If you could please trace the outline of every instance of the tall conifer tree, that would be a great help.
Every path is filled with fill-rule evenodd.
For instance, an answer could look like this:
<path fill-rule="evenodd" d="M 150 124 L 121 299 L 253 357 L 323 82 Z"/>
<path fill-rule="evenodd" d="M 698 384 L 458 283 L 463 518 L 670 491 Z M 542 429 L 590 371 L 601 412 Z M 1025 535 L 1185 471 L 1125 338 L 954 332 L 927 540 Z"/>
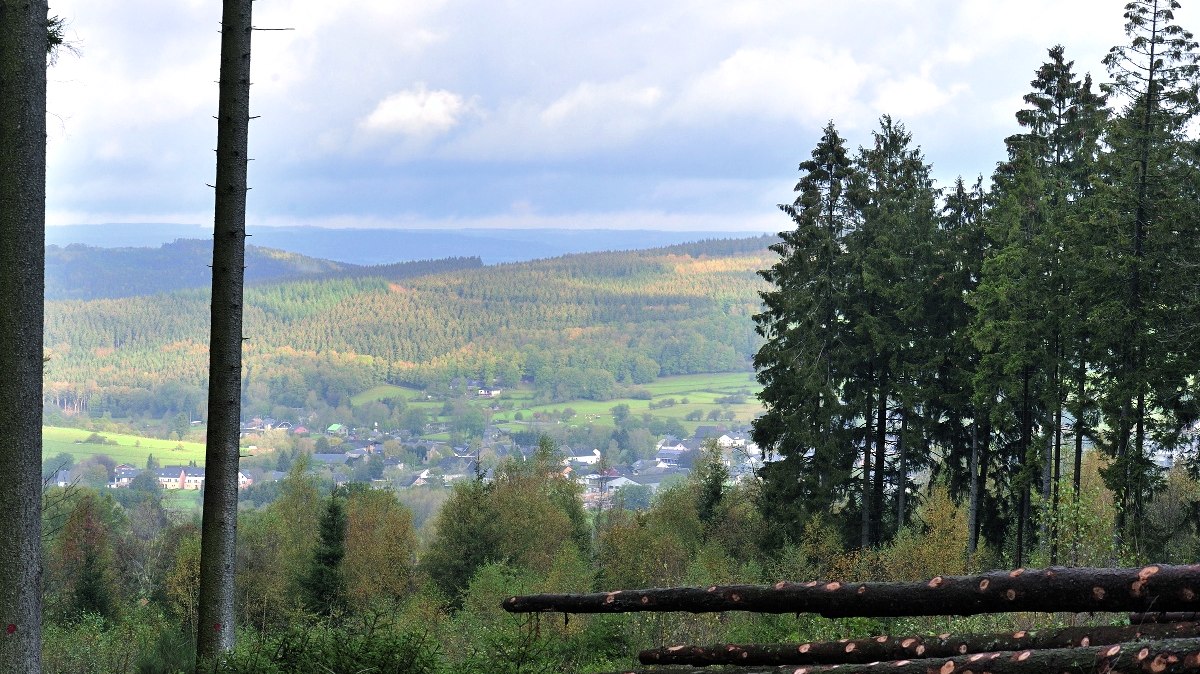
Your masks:
<path fill-rule="evenodd" d="M 1189 392 L 1190 357 L 1173 326 L 1184 308 L 1177 281 L 1168 272 L 1180 246 L 1190 246 L 1196 235 L 1194 220 L 1182 216 L 1194 210 L 1185 199 L 1185 187 L 1196 179 L 1195 163 L 1186 157 L 1185 127 L 1197 112 L 1197 89 L 1200 84 L 1200 47 L 1190 33 L 1174 23 L 1175 0 L 1136 0 L 1125 5 L 1126 31 L 1130 43 L 1113 47 L 1104 61 L 1113 80 L 1106 89 L 1127 102 L 1106 136 L 1111 150 L 1105 158 L 1106 211 L 1100 220 L 1108 226 L 1107 291 L 1103 299 L 1106 320 L 1096 328 L 1104 351 L 1100 403 L 1108 431 L 1101 444 L 1115 457 L 1104 478 L 1118 499 L 1118 534 L 1129 536 L 1153 483 L 1153 468 L 1147 452 L 1152 438 L 1165 447 L 1174 444 Z"/>
<path fill-rule="evenodd" d="M 845 404 L 840 385 L 849 335 L 840 312 L 846 290 L 845 238 L 857 225 L 858 216 L 848 197 L 854 167 L 833 122 L 828 124 L 810 159 L 800 164 L 801 177 L 796 186 L 797 199 L 779 208 L 790 217 L 796 228 L 780 233 L 781 242 L 772 247 L 781 260 L 759 274 L 774 287 L 761 293 L 764 310 L 755 316 L 756 330 L 767 340 L 754 358 L 767 412 L 753 423 L 754 442 L 781 458 L 763 467 L 764 487 L 762 504 L 768 520 L 778 527 L 771 539 L 798 541 L 802 525 L 809 515 L 827 512 L 834 503 L 847 495 L 854 451 L 857 412 Z"/>

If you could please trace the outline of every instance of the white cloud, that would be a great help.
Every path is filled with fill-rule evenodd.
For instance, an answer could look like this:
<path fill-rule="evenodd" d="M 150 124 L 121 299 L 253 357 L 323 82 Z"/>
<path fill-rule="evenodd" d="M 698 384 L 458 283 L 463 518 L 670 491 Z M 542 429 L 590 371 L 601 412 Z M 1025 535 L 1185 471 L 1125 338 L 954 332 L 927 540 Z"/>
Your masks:
<path fill-rule="evenodd" d="M 874 65 L 859 63 L 850 52 L 799 40 L 794 44 L 782 47 L 747 47 L 739 49 L 711 69 L 696 76 L 687 84 L 675 111 L 677 116 L 690 120 L 710 120 L 731 116 L 754 117 L 811 124 L 819 124 L 831 118 L 859 118 L 861 114 L 860 92 L 864 83 L 878 70 Z"/>
<path fill-rule="evenodd" d="M 569 124 L 573 119 L 603 116 L 609 119 L 624 117 L 655 106 L 662 98 L 662 91 L 658 87 L 633 85 L 621 82 L 600 84 L 585 82 L 552 103 L 541 114 L 541 120 L 548 125 Z"/>
<path fill-rule="evenodd" d="M 468 103 L 458 94 L 445 90 L 427 90 L 425 83 L 418 83 L 414 88 L 394 93 L 382 100 L 360 125 L 365 130 L 386 133 L 396 133 L 408 136 L 433 136 L 442 134 L 457 126 L 469 109 Z"/>
<path fill-rule="evenodd" d="M 965 84 L 957 83 L 945 88 L 939 86 L 928 78 L 919 76 L 911 76 L 884 82 L 878 88 L 872 107 L 882 113 L 890 114 L 901 119 L 909 119 L 916 118 L 940 111 L 958 95 L 968 89 Z"/>

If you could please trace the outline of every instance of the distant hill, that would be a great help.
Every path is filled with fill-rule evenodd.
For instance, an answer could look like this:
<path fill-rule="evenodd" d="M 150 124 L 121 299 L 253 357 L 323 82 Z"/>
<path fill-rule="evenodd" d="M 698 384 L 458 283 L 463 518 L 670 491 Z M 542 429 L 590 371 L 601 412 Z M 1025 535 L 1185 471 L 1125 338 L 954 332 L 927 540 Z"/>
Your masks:
<path fill-rule="evenodd" d="M 247 290 L 245 307 L 246 367 L 244 395 L 248 410 L 267 415 L 277 408 L 334 409 L 348 405 L 350 395 L 382 383 L 460 390 L 470 380 L 507 388 L 532 383 L 540 401 L 607 400 L 667 375 L 746 371 L 761 341 L 751 317 L 761 309 L 758 293 L 765 285 L 757 273 L 778 259 L 768 248 L 777 239 L 765 236 L 736 240 L 713 240 L 646 250 L 567 255 L 529 262 L 483 266 L 471 259 L 372 267 L 341 266 L 309 258 L 295 261 L 285 272 L 313 264 L 316 277 L 256 284 Z M 56 404 L 124 417 L 133 414 L 197 413 L 207 375 L 208 292 L 191 288 L 161 295 L 87 301 L 48 301 L 46 309 L 47 397 Z M 156 274 L 168 275 L 172 270 L 156 267 Z M 177 245 L 199 249 L 194 241 Z"/>
<path fill-rule="evenodd" d="M 75 244 L 65 246 L 49 245 L 46 250 L 46 296 L 49 300 L 118 298 L 157 294 L 186 289 L 210 287 L 211 279 L 212 240 L 181 239 L 155 248 L 135 247 L 110 248 Z M 425 273 L 477 267 L 482 264 L 479 258 L 454 258 L 432 262 L 411 262 L 382 266 L 366 266 L 343 263 L 249 244 L 246 251 L 246 283 L 251 284 L 272 281 L 337 278 L 352 276 L 378 275 L 390 278 L 404 278 Z"/>
<path fill-rule="evenodd" d="M 526 261 L 575 253 L 656 248 L 707 239 L 743 239 L 753 234 L 734 232 L 568 229 L 341 229 L 310 227 L 256 227 L 252 225 L 248 228 L 254 244 L 321 259 L 360 265 L 370 265 L 454 257 L 478 257 L 486 264 Z M 195 225 L 133 223 L 55 226 L 47 229 L 47 243 L 60 246 L 79 244 L 97 247 L 156 247 L 175 240 L 211 238 L 211 228 Z"/>

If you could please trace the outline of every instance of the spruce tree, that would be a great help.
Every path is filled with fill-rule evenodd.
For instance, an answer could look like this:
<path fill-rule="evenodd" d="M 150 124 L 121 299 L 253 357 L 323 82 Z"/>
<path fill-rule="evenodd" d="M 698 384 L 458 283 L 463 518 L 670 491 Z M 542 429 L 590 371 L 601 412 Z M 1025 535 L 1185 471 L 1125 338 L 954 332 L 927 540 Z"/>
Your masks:
<path fill-rule="evenodd" d="M 1154 470 L 1147 453 L 1152 438 L 1162 446 L 1173 446 L 1190 409 L 1190 373 L 1194 372 L 1194 355 L 1174 327 L 1192 300 L 1180 293 L 1179 279 L 1171 271 L 1178 268 L 1179 251 L 1192 248 L 1196 233 L 1193 204 L 1186 196 L 1197 175 L 1193 151 L 1184 131 L 1198 110 L 1197 89 L 1200 84 L 1200 49 L 1192 34 L 1174 23 L 1175 0 L 1136 0 L 1125 5 L 1126 31 L 1130 43 L 1113 47 L 1104 61 L 1113 80 L 1105 89 L 1127 103 L 1110 126 L 1107 139 L 1110 150 L 1104 158 L 1105 212 L 1097 219 L 1108 235 L 1107 257 L 1111 261 L 1103 270 L 1105 320 L 1095 326 L 1102 359 L 1099 405 L 1109 431 L 1099 440 L 1115 459 L 1103 475 L 1118 500 L 1118 533 L 1129 536 L 1153 484 Z"/>
<path fill-rule="evenodd" d="M 937 197 L 927 164 L 904 125 L 884 115 L 872 136 L 872 145 L 859 151 L 853 198 L 861 214 L 861 225 L 846 238 L 849 265 L 847 302 L 841 312 L 852 331 L 853 357 L 845 397 L 860 409 L 867 428 L 869 479 L 864 475 L 862 545 L 879 545 L 900 522 L 901 500 L 909 471 L 926 463 L 922 417 L 924 385 L 927 381 L 931 327 L 926 319 L 930 315 L 937 226 Z M 885 507 L 888 483 L 894 475 L 896 509 Z M 896 513 L 889 523 L 885 512 Z"/>
<path fill-rule="evenodd" d="M 802 175 L 794 190 L 799 194 L 793 203 L 779 205 L 792 221 L 795 229 L 779 233 L 781 241 L 771 247 L 781 258 L 760 274 L 773 288 L 760 293 L 764 308 L 754 319 L 757 331 L 766 340 L 754 358 L 766 413 L 754 422 L 752 434 L 757 445 L 780 458 L 761 469 L 764 484 L 761 504 L 767 521 L 774 527 L 767 538 L 777 544 L 785 540 L 799 541 L 802 525 L 811 515 L 824 513 L 848 493 L 855 443 L 864 439 L 854 435 L 857 411 L 846 406 L 840 386 L 850 331 L 839 314 L 846 293 L 845 238 L 857 225 L 857 212 L 848 199 L 854 167 L 833 122 L 828 123 L 810 158 L 799 166 Z"/>
<path fill-rule="evenodd" d="M 308 569 L 300 584 L 306 609 L 318 615 L 329 616 L 336 614 L 345 605 L 345 583 L 341 567 L 341 563 L 345 555 L 345 544 L 347 521 L 342 495 L 335 493 L 330 495 L 320 519 L 318 543 Z"/>

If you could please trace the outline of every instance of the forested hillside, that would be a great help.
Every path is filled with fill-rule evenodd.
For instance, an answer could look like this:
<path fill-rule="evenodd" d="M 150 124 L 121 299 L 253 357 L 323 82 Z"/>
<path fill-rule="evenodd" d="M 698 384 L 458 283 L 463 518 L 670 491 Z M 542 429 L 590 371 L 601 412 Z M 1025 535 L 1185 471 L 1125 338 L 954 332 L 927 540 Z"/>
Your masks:
<path fill-rule="evenodd" d="M 156 294 L 191 288 L 209 288 L 211 281 L 212 240 L 180 239 L 156 248 L 104 248 L 75 244 L 63 247 L 52 245 L 46 247 L 46 298 L 50 300 L 114 298 Z M 247 245 L 246 279 L 248 283 L 375 274 L 399 277 L 480 266 L 482 262 L 476 257 L 453 257 L 442 260 L 400 263 L 381 267 L 369 267 L 307 256 L 288 251 Z"/>
<path fill-rule="evenodd" d="M 245 403 L 256 410 L 346 405 L 349 395 L 385 381 L 435 388 L 469 380 L 504 387 L 531 380 L 543 400 L 610 399 L 623 387 L 646 383 L 662 375 L 746 370 L 759 343 L 750 316 L 758 310 L 759 270 L 769 264 L 771 237 L 703 242 L 654 250 L 574 255 L 540 261 L 448 271 L 406 278 L 418 263 L 372 268 L 337 268 L 321 279 L 255 285 L 247 291 Z M 46 401 L 66 409 L 125 416 L 144 413 L 200 415 L 206 373 L 207 291 L 194 289 L 159 296 L 48 303 L 46 341 L 50 357 L 46 378 Z"/>

